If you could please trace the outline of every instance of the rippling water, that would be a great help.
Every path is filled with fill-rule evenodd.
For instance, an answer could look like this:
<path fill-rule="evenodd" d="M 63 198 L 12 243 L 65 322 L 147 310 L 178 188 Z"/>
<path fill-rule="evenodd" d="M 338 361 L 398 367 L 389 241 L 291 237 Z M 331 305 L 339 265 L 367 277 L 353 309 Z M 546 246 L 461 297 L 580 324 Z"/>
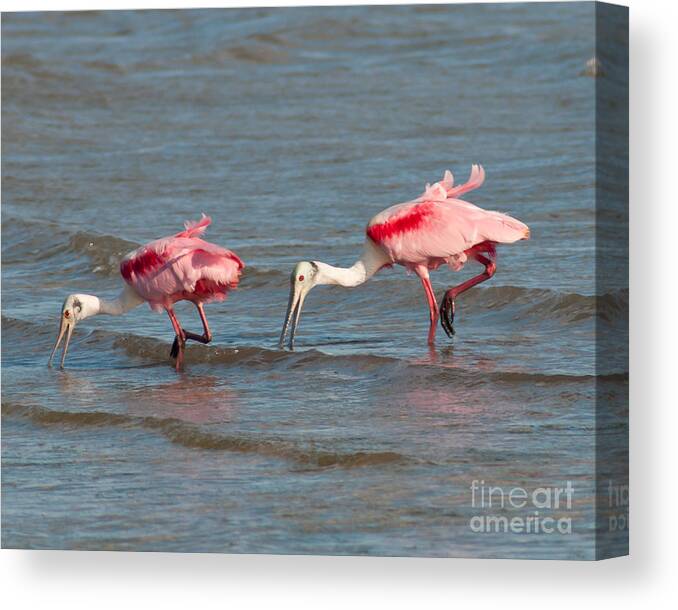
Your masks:
<path fill-rule="evenodd" d="M 596 369 L 594 328 L 624 329 L 629 293 L 612 281 L 597 295 L 594 266 L 594 79 L 584 73 L 593 51 L 592 3 L 200 11 L 3 14 L 2 26 L 2 301 L 3 547 L 247 552 L 588 558 L 592 556 L 595 395 L 604 391 L 621 428 L 626 419 L 626 364 L 623 355 Z M 461 296 L 454 340 L 439 332 L 437 351 L 426 347 L 428 313 L 420 282 L 399 268 L 384 271 L 360 289 L 318 288 L 308 298 L 294 354 L 276 350 L 293 263 L 311 259 L 348 266 L 360 252 L 366 220 L 390 204 L 415 197 L 449 167 L 462 180 L 473 162 L 484 163 L 487 183 L 467 197 L 477 205 L 506 212 L 529 224 L 533 239 L 499 249 L 498 271 L 492 281 Z M 138 244 L 176 231 L 203 210 L 214 217 L 207 238 L 235 250 L 248 264 L 239 291 L 206 309 L 216 338 L 211 346 L 189 346 L 186 372 L 177 375 L 167 361 L 172 335 L 169 321 L 143 307 L 121 318 L 91 319 L 77 327 L 65 372 L 45 368 L 63 298 L 71 291 L 113 295 L 119 288 L 118 260 Z M 574 530 L 571 536 L 478 534 L 470 530 L 472 480 L 510 487 L 575 484 Z M 432 278 L 437 293 L 478 271 L 471 267 L 458 275 L 441 269 Z M 187 328 L 200 325 L 190 305 L 177 308 Z"/>

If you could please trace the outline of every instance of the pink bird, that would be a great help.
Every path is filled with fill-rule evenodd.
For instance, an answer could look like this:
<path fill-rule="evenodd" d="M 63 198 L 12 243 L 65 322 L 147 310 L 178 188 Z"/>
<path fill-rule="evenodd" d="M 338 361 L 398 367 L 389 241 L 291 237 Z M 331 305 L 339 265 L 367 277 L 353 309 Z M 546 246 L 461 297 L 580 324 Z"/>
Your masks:
<path fill-rule="evenodd" d="M 212 220 L 203 214 L 199 222 L 185 222 L 185 230 L 172 236 L 159 239 L 138 248 L 124 257 L 120 265 L 120 272 L 126 284 L 117 299 L 107 300 L 88 294 L 74 294 L 67 297 L 63 305 L 58 336 L 48 362 L 49 367 L 62 338 L 66 335 L 60 366 L 63 368 L 68 347 L 75 324 L 79 321 L 97 314 L 121 315 L 145 302 L 156 312 L 166 311 L 171 321 L 175 334 L 175 340 L 169 355 L 176 360 L 176 370 L 182 369 L 186 340 L 190 339 L 206 344 L 213 338 L 203 308 L 204 303 L 225 300 L 229 290 L 237 287 L 244 264 L 238 256 L 229 250 L 205 241 L 200 238 Z M 181 326 L 173 309 L 174 302 L 188 300 L 196 305 L 203 327 L 203 335 L 185 331 Z"/>
<path fill-rule="evenodd" d="M 442 181 L 426 186 L 425 192 L 415 200 L 395 205 L 381 212 L 371 219 L 366 228 L 366 237 L 363 254 L 351 268 L 339 268 L 317 261 L 297 263 L 292 273 L 289 302 L 279 344 L 282 349 L 291 322 L 289 346 L 293 350 L 296 331 L 306 294 L 316 285 L 327 284 L 355 287 L 365 282 L 381 269 L 397 263 L 418 274 L 424 288 L 430 312 L 428 343 L 433 345 L 438 319 L 448 336 L 454 335 L 455 300 L 461 293 L 493 276 L 496 270 L 496 243 L 510 243 L 530 237 L 529 228 L 523 223 L 503 213 L 484 210 L 459 198 L 464 194 L 481 186 L 486 178 L 481 165 L 473 165 L 468 182 L 455 187 L 452 173 L 447 170 Z M 428 272 L 445 264 L 458 272 L 470 258 L 486 267 L 482 273 L 446 291 L 439 310 Z"/>

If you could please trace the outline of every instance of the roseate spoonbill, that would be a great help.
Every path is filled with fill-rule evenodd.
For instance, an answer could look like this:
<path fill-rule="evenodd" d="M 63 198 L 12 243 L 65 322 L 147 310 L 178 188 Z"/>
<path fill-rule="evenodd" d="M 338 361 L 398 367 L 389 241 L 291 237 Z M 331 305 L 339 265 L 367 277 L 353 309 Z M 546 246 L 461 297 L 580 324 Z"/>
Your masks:
<path fill-rule="evenodd" d="M 366 238 L 362 256 L 349 268 L 338 268 L 319 261 L 304 261 L 297 263 L 292 273 L 288 307 L 279 343 L 282 349 L 291 322 L 289 348 L 293 350 L 296 331 L 306 295 L 315 285 L 328 284 L 355 287 L 365 282 L 381 269 L 397 263 L 418 274 L 423 285 L 430 310 L 429 344 L 433 345 L 438 320 L 448 336 L 454 335 L 455 299 L 466 290 L 492 277 L 496 269 L 496 244 L 513 242 L 529 238 L 529 228 L 523 223 L 503 213 L 485 210 L 458 198 L 464 194 L 483 185 L 485 174 L 481 165 L 473 165 L 468 182 L 455 187 L 452 173 L 446 170 L 443 180 L 432 185 L 427 184 L 424 194 L 414 200 L 392 206 L 373 217 L 366 227 Z M 460 270 L 469 258 L 485 266 L 484 272 L 445 291 L 439 310 L 429 276 L 429 271 L 447 263 L 455 272 Z"/>
<path fill-rule="evenodd" d="M 213 338 L 202 306 L 207 302 L 225 299 L 229 290 L 237 287 L 244 264 L 237 255 L 226 249 L 200 239 L 212 219 L 203 214 L 200 221 L 185 223 L 185 230 L 174 235 L 153 241 L 127 254 L 120 263 L 120 272 L 126 283 L 118 297 L 113 300 L 106 300 L 89 294 L 72 294 L 64 301 L 58 334 L 48 362 L 49 367 L 64 336 L 66 337 L 60 364 L 63 368 L 72 332 L 77 322 L 97 314 L 121 315 L 145 302 L 156 312 L 166 310 L 175 332 L 175 338 L 169 356 L 176 359 L 176 371 L 182 368 L 186 340 L 190 339 L 206 344 Z M 203 327 L 203 335 L 183 330 L 173 310 L 174 302 L 188 300 L 196 305 Z"/>

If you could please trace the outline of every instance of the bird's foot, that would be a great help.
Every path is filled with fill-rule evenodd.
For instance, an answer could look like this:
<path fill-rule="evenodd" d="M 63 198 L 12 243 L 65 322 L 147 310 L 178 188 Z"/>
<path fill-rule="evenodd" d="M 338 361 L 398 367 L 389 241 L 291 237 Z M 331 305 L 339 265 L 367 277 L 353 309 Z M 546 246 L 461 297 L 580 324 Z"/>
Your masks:
<path fill-rule="evenodd" d="M 455 314 L 455 296 L 449 290 L 444 296 L 440 308 L 440 321 L 441 325 L 448 337 L 452 338 L 455 334 L 454 326 L 453 326 Z"/>
<path fill-rule="evenodd" d="M 170 358 L 176 359 L 175 364 L 176 371 L 180 371 L 183 370 L 184 353 L 185 349 L 186 341 L 186 337 L 176 335 L 170 352 Z"/>
<path fill-rule="evenodd" d="M 175 336 L 175 338 L 172 346 L 170 352 L 170 358 L 174 359 L 178 357 L 179 351 L 179 342 L 178 337 Z"/>
<path fill-rule="evenodd" d="M 212 338 L 211 333 L 207 333 L 207 332 L 202 335 L 188 331 L 182 329 L 187 340 L 189 339 L 203 344 L 207 344 L 211 342 Z"/>

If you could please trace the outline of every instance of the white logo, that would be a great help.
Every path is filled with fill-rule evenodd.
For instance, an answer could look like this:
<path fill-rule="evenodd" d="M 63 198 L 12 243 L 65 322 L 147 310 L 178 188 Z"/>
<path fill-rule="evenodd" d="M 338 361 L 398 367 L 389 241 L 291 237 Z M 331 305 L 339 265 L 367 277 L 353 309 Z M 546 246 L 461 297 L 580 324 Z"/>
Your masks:
<path fill-rule="evenodd" d="M 505 488 L 500 486 L 486 485 L 484 480 L 474 480 L 470 487 L 472 508 L 483 510 L 470 519 L 469 526 L 472 531 L 478 533 L 552 534 L 572 534 L 572 518 L 564 513 L 572 509 L 572 503 L 574 488 L 570 480 L 562 487 L 541 486 L 530 491 L 522 487 Z M 500 514 L 508 512 L 518 514 Z"/>

